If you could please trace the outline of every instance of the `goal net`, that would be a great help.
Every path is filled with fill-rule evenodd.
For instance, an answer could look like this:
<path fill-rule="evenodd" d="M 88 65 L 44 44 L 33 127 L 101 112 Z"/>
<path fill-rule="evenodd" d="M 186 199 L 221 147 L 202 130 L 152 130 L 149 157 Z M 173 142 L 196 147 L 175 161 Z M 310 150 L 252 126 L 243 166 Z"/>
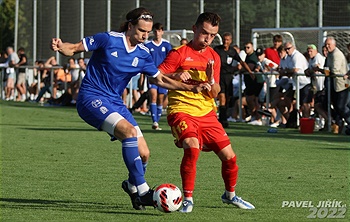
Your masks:
<path fill-rule="evenodd" d="M 348 53 L 346 45 L 350 43 L 350 26 L 346 26 L 342 27 L 321 27 L 299 28 L 258 28 L 252 29 L 252 40 L 255 48 L 259 47 L 262 48 L 267 48 L 272 46 L 272 39 L 274 35 L 279 34 L 283 37 L 283 42 L 289 41 L 294 43 L 297 49 L 302 53 L 307 51 L 307 45 L 311 44 L 315 44 L 320 52 L 323 45 L 324 45 L 324 41 L 327 36 L 332 36 L 336 39 L 337 43 L 337 47 L 346 55 Z"/>

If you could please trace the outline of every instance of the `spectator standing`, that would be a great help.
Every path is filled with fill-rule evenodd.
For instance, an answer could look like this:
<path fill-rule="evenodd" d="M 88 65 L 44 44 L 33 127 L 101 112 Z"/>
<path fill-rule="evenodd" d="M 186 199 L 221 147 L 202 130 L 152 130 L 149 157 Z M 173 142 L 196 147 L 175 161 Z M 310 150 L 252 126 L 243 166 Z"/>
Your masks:
<path fill-rule="evenodd" d="M 261 116 L 257 111 L 260 109 L 259 98 L 260 93 L 263 87 L 263 81 L 258 81 L 258 79 L 262 79 L 252 75 L 245 75 L 244 77 L 245 87 L 246 85 L 245 93 L 248 109 L 250 113 L 251 118 L 249 123 L 247 124 L 254 125 L 262 125 Z M 244 50 L 245 51 L 247 55 L 245 59 L 245 61 L 248 65 L 251 70 L 256 70 L 258 67 L 258 58 L 253 47 L 253 43 L 248 41 L 245 45 Z"/>
<path fill-rule="evenodd" d="M 343 119 L 347 124 L 347 128 L 346 132 L 350 135 L 350 109 L 348 105 L 349 103 L 349 79 L 343 78 L 343 77 L 348 71 L 347 61 L 345 56 L 336 45 L 336 40 L 332 37 L 327 37 L 325 41 L 325 45 L 328 51 L 326 67 L 328 67 L 328 70 L 322 69 L 316 69 L 316 71 L 320 71 L 327 76 L 331 75 L 331 100 L 334 107 L 335 113 L 336 111 L 335 122 L 333 127 L 333 133 L 342 133 Z M 335 75 L 342 75 L 340 76 L 333 76 Z"/>
<path fill-rule="evenodd" d="M 172 48 L 171 44 L 166 40 L 162 38 L 164 31 L 164 26 L 160 23 L 155 23 L 152 28 L 154 36 L 153 40 L 145 44 L 145 45 L 149 50 L 155 64 L 157 67 L 163 61 Z M 163 108 L 163 104 L 165 100 L 167 94 L 167 90 L 154 84 L 149 84 L 150 105 L 150 109 L 151 117 L 153 122 L 152 129 L 157 130 L 162 130 L 159 126 L 159 121 L 161 117 Z"/>
<path fill-rule="evenodd" d="M 5 87 L 5 99 L 6 101 L 13 100 L 14 98 L 14 89 L 16 78 L 16 71 L 14 68 L 16 64 L 20 61 L 18 56 L 16 52 L 14 51 L 13 47 L 9 46 L 6 51 L 7 51 L 8 58 L 7 62 L 8 66 L 7 70 L 6 68 L 7 79 Z"/>
<path fill-rule="evenodd" d="M 223 39 L 223 44 L 215 47 L 214 50 L 219 54 L 221 62 L 220 75 L 220 87 L 221 89 L 218 95 L 219 105 L 219 121 L 222 125 L 225 128 L 229 126 L 227 119 L 227 112 L 228 104 L 230 100 L 233 96 L 233 86 L 232 82 L 235 72 L 238 71 L 238 67 L 234 65 L 234 60 L 243 64 L 244 63 L 239 56 L 237 52 L 232 46 L 232 34 L 228 32 L 225 32 L 222 37 Z"/>
<path fill-rule="evenodd" d="M 139 127 L 132 115 L 124 104 L 121 96 L 126 86 L 132 77 L 140 73 L 146 73 L 154 83 L 164 88 L 184 90 L 196 92 L 211 88 L 209 84 L 205 83 L 193 85 L 188 85 L 171 79 L 162 74 L 156 67 L 148 50 L 142 43 L 148 38 L 148 34 L 152 31 L 153 19 L 153 14 L 145 8 L 140 7 L 132 10 L 126 14 L 126 20 L 120 27 L 120 32 L 105 32 L 86 37 L 77 43 L 62 42 L 59 38 L 52 39 L 51 46 L 54 51 L 57 51 L 66 56 L 72 56 L 77 53 L 85 51 L 93 51 L 87 67 L 86 74 L 81 85 L 76 106 L 80 117 L 89 124 L 99 130 L 103 130 L 110 135 L 112 140 L 117 138 L 122 144 L 122 153 L 124 161 L 129 173 L 129 179 L 122 182 L 122 187 L 129 196 L 135 209 L 140 210 L 144 209 L 144 206 L 153 206 L 153 191 L 148 185 L 144 177 L 149 156 L 149 150 L 147 144 Z"/>
<path fill-rule="evenodd" d="M 300 108 L 302 112 L 302 116 L 306 118 L 310 117 L 310 111 L 311 107 L 310 103 L 312 102 L 313 97 L 313 93 L 311 89 L 311 82 L 310 77 L 304 76 L 299 74 L 304 74 L 304 71 L 308 68 L 308 64 L 307 60 L 303 54 L 296 49 L 295 45 L 291 42 L 287 42 L 283 45 L 290 59 L 288 60 L 287 75 L 289 76 L 293 76 L 294 84 L 295 86 L 297 78 L 299 83 L 299 88 Z"/>
<path fill-rule="evenodd" d="M 27 85 L 26 80 L 26 68 L 22 68 L 19 66 L 26 66 L 27 64 L 27 57 L 25 54 L 25 49 L 22 47 L 18 49 L 19 62 L 15 65 L 15 67 L 19 67 L 18 69 L 17 82 L 16 80 L 17 97 L 17 101 L 19 101 L 24 102 L 26 99 L 26 92 L 27 94 L 26 85 Z"/>
<path fill-rule="evenodd" d="M 280 64 L 280 57 L 278 52 L 278 48 L 283 44 L 283 37 L 280 35 L 278 34 L 273 36 L 273 46 L 270 47 L 265 49 L 265 55 L 267 59 L 269 59 L 278 65 Z"/>
<path fill-rule="evenodd" d="M 323 69 L 325 62 L 325 57 L 320 54 L 317 50 L 317 49 L 316 45 L 312 44 L 311 44 L 307 46 L 307 51 L 310 57 L 308 69 L 305 70 L 305 75 L 310 77 L 311 79 L 312 89 L 314 93 L 314 108 L 316 112 L 320 117 L 325 119 L 326 121 L 328 120 L 327 107 L 328 102 L 327 101 L 327 96 L 325 86 L 325 78 L 324 76 L 320 76 L 318 75 L 322 73 L 318 71 L 315 72 L 314 69 Z"/>
<path fill-rule="evenodd" d="M 247 209 L 254 209 L 254 206 L 236 195 L 235 189 L 238 173 L 238 166 L 236 162 L 236 156 L 233 150 L 228 136 L 223 127 L 217 118 L 214 101 L 220 91 L 220 57 L 210 46 L 218 32 L 219 28 L 220 17 L 214 13 L 206 12 L 199 15 L 195 24 L 192 29 L 194 33 L 194 37 L 187 45 L 183 45 L 171 51 L 159 68 L 161 72 L 168 73 L 174 78 L 190 84 L 207 83 L 211 84 L 211 89 L 205 90 L 197 94 L 187 91 L 169 90 L 168 123 L 175 138 L 175 143 L 179 148 L 183 148 L 184 153 L 180 167 L 180 171 L 184 195 L 183 207 L 179 212 L 190 213 L 193 209 L 193 194 L 195 185 L 196 171 L 196 164 L 201 151 L 212 151 L 218 156 L 221 161 L 222 171 L 222 176 L 225 186 L 225 191 L 221 198 L 223 203 L 231 204 L 240 208 Z"/>

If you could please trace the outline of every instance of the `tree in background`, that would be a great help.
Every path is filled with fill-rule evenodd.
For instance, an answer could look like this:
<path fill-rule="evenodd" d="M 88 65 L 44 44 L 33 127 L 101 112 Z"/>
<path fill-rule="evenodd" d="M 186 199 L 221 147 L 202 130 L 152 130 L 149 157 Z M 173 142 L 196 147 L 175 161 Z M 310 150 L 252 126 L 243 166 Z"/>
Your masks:
<path fill-rule="evenodd" d="M 0 30 L 1 34 L 0 43 L 0 50 L 3 51 L 5 50 L 7 46 L 13 46 L 14 44 L 14 38 L 15 18 L 15 0 L 3 0 L 0 5 Z"/>

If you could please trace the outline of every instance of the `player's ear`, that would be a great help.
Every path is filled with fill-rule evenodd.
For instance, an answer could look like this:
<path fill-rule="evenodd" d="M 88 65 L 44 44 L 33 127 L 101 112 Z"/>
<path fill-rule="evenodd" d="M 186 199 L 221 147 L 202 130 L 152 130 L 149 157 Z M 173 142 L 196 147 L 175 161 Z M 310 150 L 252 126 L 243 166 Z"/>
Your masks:
<path fill-rule="evenodd" d="M 194 25 L 193 24 L 192 29 L 195 34 L 196 29 L 197 29 L 196 25 Z"/>
<path fill-rule="evenodd" d="M 128 25 L 128 30 L 131 30 L 132 26 L 131 22 L 129 22 Z"/>

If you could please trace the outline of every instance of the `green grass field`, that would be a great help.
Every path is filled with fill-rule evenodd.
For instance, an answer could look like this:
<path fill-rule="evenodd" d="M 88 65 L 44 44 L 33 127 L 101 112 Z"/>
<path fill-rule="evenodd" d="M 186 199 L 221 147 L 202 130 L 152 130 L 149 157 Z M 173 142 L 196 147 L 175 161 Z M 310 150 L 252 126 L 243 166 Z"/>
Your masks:
<path fill-rule="evenodd" d="M 97 131 L 82 121 L 78 116 L 74 108 L 52 107 L 44 107 L 28 103 L 0 102 L 1 122 L 1 203 L 0 221 L 7 221 L 228 221 L 310 221 L 309 217 L 315 216 L 317 221 L 349 221 L 349 177 L 350 137 L 343 135 L 332 135 L 328 133 L 301 134 L 295 129 L 279 129 L 277 133 L 267 133 L 267 127 L 252 126 L 242 123 L 232 124 L 227 130 L 237 156 L 240 169 L 238 183 L 236 190 L 237 194 L 255 205 L 256 209 L 251 211 L 241 210 L 222 203 L 221 198 L 224 188 L 221 178 L 220 161 L 213 153 L 202 153 L 198 163 L 196 189 L 194 194 L 195 208 L 191 214 L 181 214 L 177 212 L 166 214 L 152 208 L 142 211 L 133 211 L 129 198 L 122 190 L 121 183 L 128 175 L 122 159 L 120 142 L 110 142 L 107 133 Z M 171 133 L 164 117 L 161 123 L 162 131 L 152 131 L 150 117 L 135 114 L 136 119 L 142 129 L 151 151 L 151 156 L 146 175 L 149 185 L 153 186 L 168 182 L 181 186 L 179 167 L 183 151 L 175 147 Z M 347 206 L 333 208 L 329 207 L 315 209 L 309 207 L 310 202 L 315 208 L 319 201 L 340 201 Z M 344 219 L 317 219 L 317 218 L 344 216 Z M 307 207 L 296 207 L 300 203 L 307 204 Z M 281 207 L 287 200 L 290 207 Z"/>

